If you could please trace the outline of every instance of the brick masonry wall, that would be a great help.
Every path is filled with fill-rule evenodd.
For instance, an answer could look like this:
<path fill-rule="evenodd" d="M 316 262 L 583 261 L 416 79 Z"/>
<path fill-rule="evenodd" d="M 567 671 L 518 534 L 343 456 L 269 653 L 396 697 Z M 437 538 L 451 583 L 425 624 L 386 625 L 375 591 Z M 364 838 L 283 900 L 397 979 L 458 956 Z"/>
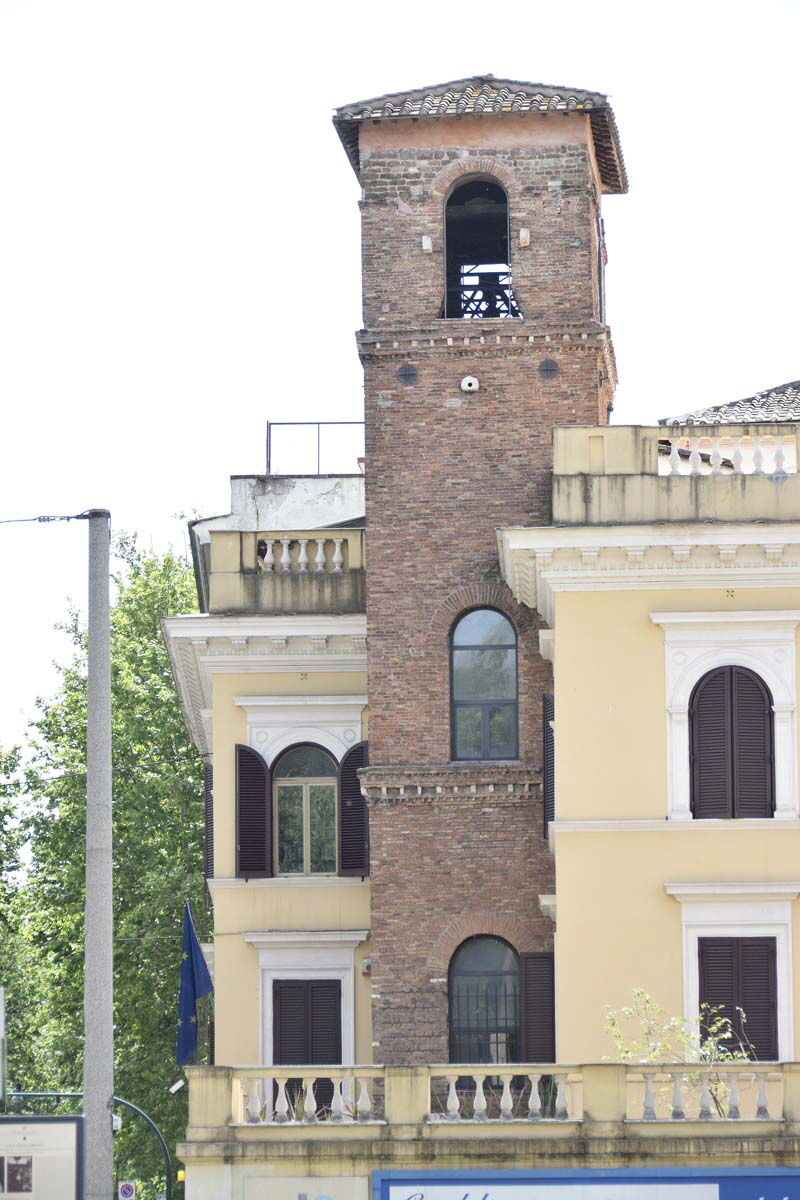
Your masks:
<path fill-rule="evenodd" d="M 577 320 L 598 317 L 593 241 L 597 222 L 598 198 L 587 147 L 580 145 L 548 146 L 508 149 L 417 149 L 373 151 L 362 166 L 362 239 L 363 315 L 366 329 L 402 324 L 418 324 L 439 318 L 444 294 L 444 211 L 447 194 L 461 177 L 477 174 L 494 176 L 505 186 L 509 201 L 510 253 L 514 294 L 525 317 L 530 321 Z M 530 245 L 520 247 L 519 229 L 529 229 Z M 423 250 L 422 237 L 432 238 L 432 251 Z"/>
<path fill-rule="evenodd" d="M 523 768 L 463 766 L 434 770 L 368 770 L 372 872 L 371 886 L 372 928 L 373 1060 L 388 1063 L 441 1063 L 449 1060 L 447 982 L 450 957 L 465 939 L 476 934 L 493 934 L 507 939 L 519 952 L 552 949 L 553 923 L 540 912 L 537 896 L 554 891 L 552 860 L 543 837 L 539 776 Z"/>
<path fill-rule="evenodd" d="M 540 787 L 542 691 L 552 689 L 551 669 L 538 653 L 538 615 L 516 604 L 500 577 L 495 531 L 503 526 L 549 522 L 553 424 L 604 422 L 615 378 L 608 334 L 597 322 L 596 243 L 597 197 L 587 147 L 580 144 L 514 147 L 373 149 L 363 161 L 363 252 L 365 329 L 358 337 L 365 372 L 368 656 L 371 767 L 361 777 L 370 802 L 373 1018 L 375 1061 L 443 1062 L 448 1058 L 447 971 L 451 955 L 466 937 L 483 932 L 505 937 L 519 952 L 552 947 L 552 924 L 540 911 L 537 896 L 554 891 L 552 860 L 543 837 Z M 485 604 L 505 611 L 519 632 L 519 764 L 450 764 L 449 631 L 460 612 Z M 458 177 L 475 173 L 492 175 L 504 183 L 509 199 L 513 288 L 524 320 L 440 321 L 444 274 L 443 216 L 445 196 Z M 413 383 L 400 382 L 396 371 L 406 362 L 418 369 Z M 479 392 L 465 395 L 459 384 L 467 374 L 479 378 Z M 538 367 L 547 358 L 559 364 L 555 379 L 543 378 Z M 519 247 L 519 229 L 531 229 L 530 247 Z M 422 250 L 422 236 L 433 238 L 433 252 Z"/>

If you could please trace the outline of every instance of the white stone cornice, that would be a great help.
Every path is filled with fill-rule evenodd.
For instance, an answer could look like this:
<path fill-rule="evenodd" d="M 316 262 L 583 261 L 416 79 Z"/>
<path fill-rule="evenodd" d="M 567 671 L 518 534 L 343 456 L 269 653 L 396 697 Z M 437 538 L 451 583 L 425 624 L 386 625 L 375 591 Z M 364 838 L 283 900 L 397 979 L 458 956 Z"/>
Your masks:
<path fill-rule="evenodd" d="M 664 885 L 664 890 L 682 904 L 710 901 L 719 902 L 727 901 L 734 903 L 745 899 L 751 903 L 795 900 L 800 893 L 800 882 L 779 882 L 760 882 L 734 883 L 730 882 L 698 883 L 668 883 Z"/>
<path fill-rule="evenodd" d="M 800 623 L 800 610 L 723 610 L 718 612 L 706 611 L 654 612 L 650 614 L 651 620 L 656 624 L 671 628 L 673 640 L 677 640 L 680 636 L 679 626 L 695 626 L 688 635 L 694 640 L 705 629 L 722 625 L 727 627 L 733 624 L 760 625 L 766 626 L 785 625 L 793 629 Z"/>
<path fill-rule="evenodd" d="M 212 753 L 211 731 L 212 683 L 215 674 L 265 674 L 291 672 L 366 672 L 366 616 L 362 614 L 292 616 L 278 615 L 223 616 L 212 614 L 164 617 L 162 625 L 186 725 L 195 746 L 206 757 Z"/>
<path fill-rule="evenodd" d="M 502 575 L 518 601 L 539 611 L 549 625 L 553 624 L 555 593 L 565 591 L 607 590 L 795 587 L 800 585 L 800 526 L 794 524 L 761 525 L 754 523 L 687 524 L 667 523 L 657 525 L 548 527 L 500 529 L 497 536 Z"/>

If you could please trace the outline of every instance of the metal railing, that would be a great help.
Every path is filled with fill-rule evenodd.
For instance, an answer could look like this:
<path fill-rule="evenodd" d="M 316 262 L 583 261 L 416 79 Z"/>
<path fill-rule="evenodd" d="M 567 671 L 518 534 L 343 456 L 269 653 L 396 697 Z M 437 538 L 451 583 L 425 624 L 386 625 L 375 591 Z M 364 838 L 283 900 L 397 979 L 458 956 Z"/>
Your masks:
<path fill-rule="evenodd" d="M 268 475 L 301 475 L 360 474 L 364 453 L 364 421 L 341 421 L 337 422 L 267 422 L 266 447 L 266 471 Z"/>

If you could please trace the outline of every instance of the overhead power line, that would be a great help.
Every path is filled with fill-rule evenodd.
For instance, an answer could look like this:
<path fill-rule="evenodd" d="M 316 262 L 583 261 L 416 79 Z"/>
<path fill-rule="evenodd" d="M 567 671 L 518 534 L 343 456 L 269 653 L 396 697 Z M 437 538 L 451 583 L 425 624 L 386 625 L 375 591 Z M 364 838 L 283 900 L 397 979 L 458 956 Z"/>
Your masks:
<path fill-rule="evenodd" d="M 31 522 L 46 523 L 64 521 L 69 521 L 77 519 L 86 519 L 89 517 L 91 510 L 86 510 L 78 514 L 64 515 L 43 515 L 27 518 L 18 518 L 0 519 L 0 524 L 33 523 Z"/>

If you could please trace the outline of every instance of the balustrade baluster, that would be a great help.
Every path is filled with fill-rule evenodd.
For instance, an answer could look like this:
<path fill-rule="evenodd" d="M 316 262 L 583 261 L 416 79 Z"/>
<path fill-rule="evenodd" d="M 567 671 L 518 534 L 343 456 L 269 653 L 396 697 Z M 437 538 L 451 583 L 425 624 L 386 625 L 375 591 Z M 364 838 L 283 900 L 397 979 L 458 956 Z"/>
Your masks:
<path fill-rule="evenodd" d="M 643 1120 L 655 1120 L 656 1118 L 653 1083 L 653 1075 L 645 1071 L 644 1078 L 645 1088 L 643 1110 Z"/>
<path fill-rule="evenodd" d="M 720 441 L 719 436 L 713 436 L 711 442 L 711 451 L 710 455 L 711 471 L 711 475 L 719 475 L 721 471 L 722 456 L 720 448 Z"/>
<path fill-rule="evenodd" d="M 305 538 L 300 538 L 299 541 L 298 572 L 303 573 L 307 573 L 309 559 L 308 556 L 307 547 L 309 539 Z"/>
<path fill-rule="evenodd" d="M 365 1079 L 359 1077 L 358 1081 L 359 1087 L 359 1091 L 357 1103 L 357 1117 L 359 1121 L 367 1121 L 371 1120 L 372 1106 L 371 1100 Z"/>
<path fill-rule="evenodd" d="M 456 1082 L 458 1077 L 455 1074 L 446 1076 L 449 1087 L 446 1105 L 447 1111 L 447 1119 L 451 1121 L 460 1121 L 460 1117 L 459 1100 L 456 1088 Z"/>
<path fill-rule="evenodd" d="M 272 539 L 266 540 L 266 552 L 263 558 L 263 569 L 264 573 L 273 573 L 274 567 L 274 544 Z"/>
<path fill-rule="evenodd" d="M 776 439 L 774 456 L 773 475 L 781 477 L 787 474 L 785 467 L 786 458 L 784 448 L 784 440 L 780 435 Z"/>
<path fill-rule="evenodd" d="M 277 1079 L 278 1089 L 278 1093 L 275 1107 L 274 1118 L 275 1123 L 287 1123 L 289 1120 L 289 1107 L 288 1098 L 285 1085 L 287 1080 L 282 1077 Z"/>
<path fill-rule="evenodd" d="M 251 1115 L 250 1102 L 251 1098 L 249 1093 L 246 1089 L 246 1085 L 243 1081 L 240 1086 L 241 1110 L 240 1116 L 242 1121 L 246 1123 L 251 1121 Z"/>
<path fill-rule="evenodd" d="M 341 573 L 343 560 L 342 544 L 345 539 L 339 538 L 333 538 L 334 544 L 333 565 L 332 567 L 333 573 Z"/>
<path fill-rule="evenodd" d="M 754 447 L 753 458 L 753 474 L 763 474 L 763 457 L 761 437 L 756 435 L 753 440 Z"/>
<path fill-rule="evenodd" d="M 711 1096 L 709 1084 L 709 1073 L 703 1072 L 700 1077 L 701 1081 L 701 1086 L 700 1107 L 698 1115 L 698 1119 L 703 1120 L 712 1120 L 711 1105 Z"/>
<path fill-rule="evenodd" d="M 315 557 L 315 573 L 324 573 L 326 569 L 325 554 L 325 538 L 317 538 L 316 543 L 317 547 Z"/>
<path fill-rule="evenodd" d="M 487 1104 L 484 1089 L 484 1082 L 485 1076 L 481 1074 L 474 1074 L 473 1078 L 475 1085 L 475 1089 L 473 1105 L 473 1116 L 476 1121 L 487 1121 Z"/>
<path fill-rule="evenodd" d="M 342 1078 L 333 1080 L 333 1094 L 331 1104 L 331 1119 L 333 1122 L 340 1123 L 344 1120 L 345 1110 L 344 1102 L 342 1094 Z"/>
<path fill-rule="evenodd" d="M 304 1096 L 304 1121 L 309 1124 L 317 1122 L 316 1106 L 317 1107 L 314 1087 L 316 1080 L 314 1076 L 303 1080 Z"/>
<path fill-rule="evenodd" d="M 290 553 L 289 549 L 290 543 L 290 539 L 286 538 L 281 538 L 280 540 L 282 548 L 281 552 L 280 565 L 281 573 L 289 573 L 291 568 L 290 561 Z"/>
<path fill-rule="evenodd" d="M 508 1074 L 504 1074 L 500 1076 L 503 1085 L 503 1089 L 500 1104 L 500 1119 L 507 1122 L 513 1118 L 513 1101 L 511 1093 L 511 1085 L 512 1075 Z"/>
<path fill-rule="evenodd" d="M 669 458 L 670 470 L 670 474 L 676 475 L 680 474 L 681 460 L 679 450 L 679 439 L 673 436 L 670 440 L 670 453 Z"/>
<path fill-rule="evenodd" d="M 736 1073 L 732 1073 L 730 1077 L 728 1109 L 727 1114 L 728 1119 L 739 1119 L 740 1115 L 738 1087 L 738 1077 Z"/>
<path fill-rule="evenodd" d="M 682 1072 L 672 1073 L 673 1084 L 671 1118 L 674 1120 L 681 1120 L 685 1119 L 685 1115 L 682 1091 Z"/>
<path fill-rule="evenodd" d="M 757 1073 L 756 1078 L 758 1085 L 756 1119 L 769 1119 L 770 1117 L 766 1088 L 766 1081 L 767 1077 L 765 1073 Z"/>
<path fill-rule="evenodd" d="M 541 1119 L 541 1099 L 539 1091 L 539 1084 L 541 1077 L 539 1074 L 531 1074 L 527 1076 L 531 1085 L 531 1089 L 528 1104 L 528 1119 L 537 1121 Z"/>
<path fill-rule="evenodd" d="M 697 475 L 701 474 L 702 463 L 700 449 L 700 439 L 696 437 L 689 438 L 690 447 L 689 466 L 691 475 Z"/>
<path fill-rule="evenodd" d="M 567 1120 L 569 1115 L 567 1101 L 566 1076 L 561 1074 L 555 1076 L 556 1084 L 556 1107 L 555 1116 L 557 1120 Z"/>
<path fill-rule="evenodd" d="M 743 474 L 743 461 L 742 438 L 738 436 L 733 439 L 734 449 L 731 458 L 735 474 Z"/>

